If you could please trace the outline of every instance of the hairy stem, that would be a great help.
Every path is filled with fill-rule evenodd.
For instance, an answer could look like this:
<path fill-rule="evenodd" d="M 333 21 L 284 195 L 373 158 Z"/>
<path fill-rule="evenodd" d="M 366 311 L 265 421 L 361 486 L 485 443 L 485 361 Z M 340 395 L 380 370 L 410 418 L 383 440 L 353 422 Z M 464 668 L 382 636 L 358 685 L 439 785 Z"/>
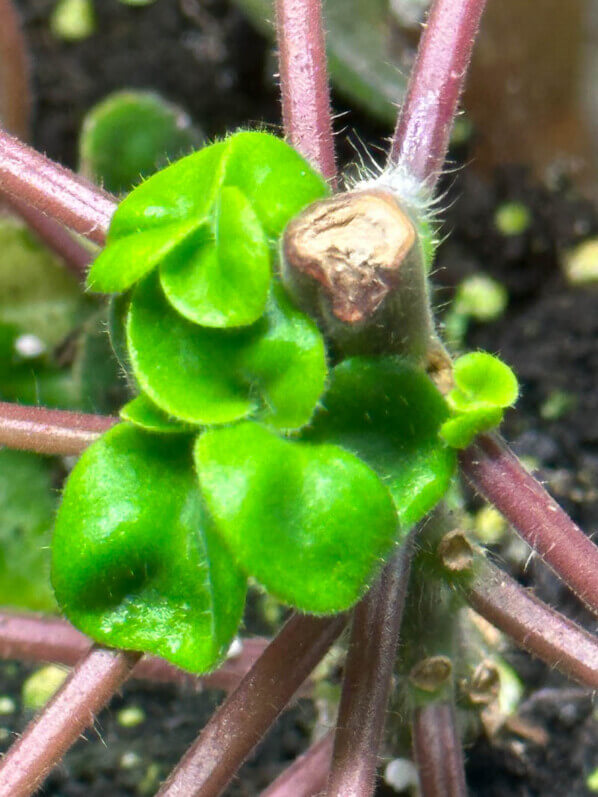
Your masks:
<path fill-rule="evenodd" d="M 85 729 L 93 723 L 95 716 L 127 678 L 142 654 L 118 652 L 95 645 L 72 672 L 63 685 L 43 711 L 36 717 L 2 760 L 0 767 L 0 797 L 28 797 Z"/>
<path fill-rule="evenodd" d="M 0 116 L 2 127 L 15 135 L 27 140 L 30 132 L 31 98 L 29 60 L 18 13 L 14 3 L 10 0 L 0 0 Z"/>
<path fill-rule="evenodd" d="M 426 183 L 430 190 L 440 174 L 448 148 L 451 129 L 466 76 L 477 31 L 486 0 L 435 0 L 422 35 L 415 64 L 411 73 L 405 100 L 398 118 L 392 142 L 389 163 L 410 174 L 419 181 Z"/>
<path fill-rule="evenodd" d="M 314 167 L 318 168 L 324 177 L 334 183 L 336 179 L 336 171 L 325 44 L 320 0 L 276 0 L 276 18 L 283 120 L 286 134 L 289 141 Z"/>
<path fill-rule="evenodd" d="M 62 260 L 69 270 L 79 277 L 85 274 L 88 266 L 93 258 L 93 254 L 73 237 L 65 227 L 53 219 L 17 197 L 5 194 L 2 198 L 6 205 L 26 222 L 27 226 L 33 231 L 40 240 L 44 244 Z"/>
<path fill-rule="evenodd" d="M 103 245 L 111 218 L 116 208 L 117 200 L 108 194 L 4 132 L 0 130 L 0 189 L 5 193 L 23 201 L 99 245 Z"/>
<path fill-rule="evenodd" d="M 548 606 L 479 554 L 474 555 L 473 578 L 465 583 L 464 589 L 466 600 L 475 610 L 492 624 L 512 638 L 514 642 L 570 678 L 594 689 L 598 689 L 598 639 Z"/>
<path fill-rule="evenodd" d="M 334 734 L 330 732 L 319 741 L 311 745 L 306 752 L 294 761 L 266 790 L 261 793 L 261 797 L 312 797 L 322 793 L 325 787 L 332 756 Z"/>
<path fill-rule="evenodd" d="M 273 723 L 311 671 L 325 654 L 346 623 L 346 616 L 342 615 L 329 618 L 320 618 L 295 614 L 285 625 L 238 687 L 219 708 L 159 792 L 160 797 L 216 797 L 227 785 L 246 758 Z"/>
<path fill-rule="evenodd" d="M 412 721 L 412 734 L 414 753 L 418 769 L 422 797 L 467 797 L 461 742 L 456 728 L 453 704 L 445 702 L 431 702 L 414 709 Z"/>
<path fill-rule="evenodd" d="M 0 402 L 0 444 L 13 448 L 51 455 L 78 455 L 98 437 L 118 422 L 117 418 L 112 417 L 48 409 L 39 407 L 25 406 L 7 402 Z"/>
<path fill-rule="evenodd" d="M 386 710 L 409 576 L 413 547 L 411 537 L 404 544 L 401 550 L 386 566 L 380 578 L 354 611 L 351 637 L 345 670 L 335 738 L 333 762 L 327 789 L 327 797 L 369 797 L 374 789 L 378 750 L 384 725 Z"/>
<path fill-rule="evenodd" d="M 57 617 L 45 617 L 31 614 L 0 612 L 0 660 L 41 661 L 73 666 L 89 651 L 93 641 L 78 631 L 65 620 Z M 133 678 L 162 682 L 174 682 L 197 689 L 209 688 L 233 691 L 265 649 L 268 640 L 257 637 L 244 640 L 239 654 L 226 660 L 219 669 L 207 675 L 197 676 L 184 671 L 157 657 L 145 656 L 134 669 Z"/>
<path fill-rule="evenodd" d="M 540 484 L 525 469 L 505 443 L 496 435 L 480 435 L 473 444 L 460 455 L 461 468 L 475 489 L 499 510 L 522 537 L 594 612 L 598 614 L 598 549 L 569 517 Z"/>

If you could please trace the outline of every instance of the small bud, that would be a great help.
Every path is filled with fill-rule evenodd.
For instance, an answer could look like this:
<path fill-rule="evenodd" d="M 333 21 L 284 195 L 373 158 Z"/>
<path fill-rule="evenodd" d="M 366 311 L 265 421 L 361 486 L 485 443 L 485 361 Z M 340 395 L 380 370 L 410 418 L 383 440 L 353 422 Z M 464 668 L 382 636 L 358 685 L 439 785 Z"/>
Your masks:
<path fill-rule="evenodd" d="M 439 655 L 426 658 L 417 663 L 412 669 L 409 675 L 409 679 L 413 686 L 423 691 L 431 693 L 439 690 L 446 685 L 452 674 L 452 665 L 451 661 L 448 657 Z"/>

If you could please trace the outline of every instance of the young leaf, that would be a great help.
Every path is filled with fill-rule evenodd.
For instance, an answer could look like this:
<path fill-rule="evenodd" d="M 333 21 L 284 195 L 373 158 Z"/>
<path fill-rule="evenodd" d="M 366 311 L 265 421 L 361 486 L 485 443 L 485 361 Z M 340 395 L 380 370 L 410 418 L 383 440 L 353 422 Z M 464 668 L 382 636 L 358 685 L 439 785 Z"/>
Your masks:
<path fill-rule="evenodd" d="M 157 406 L 171 416 L 196 425 L 227 423 L 257 413 L 268 423 L 279 428 L 297 428 L 308 422 L 324 386 L 326 366 L 323 340 L 314 323 L 293 307 L 279 286 L 273 286 L 266 313 L 256 324 L 236 330 L 220 330 L 201 327 L 184 319 L 167 303 L 155 274 L 150 276 L 136 288 L 132 301 L 127 326 L 128 346 L 134 373 L 144 391 Z"/>
<path fill-rule="evenodd" d="M 200 145 L 202 136 L 182 109 L 170 103 L 154 92 L 125 90 L 113 93 L 92 108 L 85 117 L 79 143 L 80 171 L 91 180 L 101 184 L 110 192 L 120 194 L 128 191 L 143 178 L 150 176 L 161 166 L 186 154 Z"/>
<path fill-rule="evenodd" d="M 335 443 L 357 455 L 376 472 L 388 488 L 394 500 L 401 529 L 404 533 L 436 505 L 448 488 L 456 464 L 454 452 L 438 439 L 439 430 L 448 413 L 445 401 L 428 377 L 418 368 L 395 357 L 374 358 L 356 357 L 344 361 L 333 370 L 328 389 L 310 427 L 303 436 L 311 441 Z"/>
<path fill-rule="evenodd" d="M 130 422 L 142 429 L 149 432 L 165 434 L 173 434 L 190 433 L 194 432 L 194 427 L 180 422 L 170 417 L 156 406 L 145 394 L 141 393 L 121 408 L 120 413 L 122 420 Z"/>
<path fill-rule="evenodd" d="M 303 611 L 326 614 L 345 610 L 357 601 L 372 582 L 379 567 L 395 544 L 397 519 L 390 496 L 374 472 L 356 457 L 338 447 L 286 441 L 258 424 L 246 422 L 232 427 L 207 431 L 197 440 L 195 454 L 201 489 L 217 530 L 230 549 L 236 562 L 247 574 L 251 574 L 278 599 Z"/>
<path fill-rule="evenodd" d="M 441 427 L 441 436 L 450 445 L 456 448 L 466 448 L 477 434 L 497 426 L 502 422 L 504 408 L 514 404 L 518 396 L 518 382 L 512 370 L 497 358 L 485 352 L 474 352 L 462 356 L 455 361 L 453 371 L 455 386 L 446 397 L 453 416 Z"/>
<path fill-rule="evenodd" d="M 189 439 L 149 435 L 126 423 L 115 427 L 85 451 L 66 484 L 55 528 L 52 550 L 52 579 L 58 603 L 74 625 L 93 638 L 114 647 L 152 652 L 194 672 L 205 672 L 216 666 L 226 653 L 239 623 L 244 603 L 245 583 L 212 526 L 202 504 L 192 463 Z"/>
<path fill-rule="evenodd" d="M 270 286 L 270 252 L 263 229 L 249 201 L 238 188 L 223 188 L 215 204 L 213 222 L 213 235 L 199 243 L 190 238 L 177 250 L 176 257 L 167 258 L 162 264 L 160 272 L 162 286 L 167 299 L 179 313 L 195 323 L 210 327 L 233 327 L 251 324 L 263 314 Z"/>
<path fill-rule="evenodd" d="M 256 132 L 241 132 L 182 159 L 149 179 L 133 191 L 118 207 L 110 227 L 107 246 L 92 266 L 88 279 L 88 286 L 96 291 L 117 292 L 127 289 L 156 266 L 163 266 L 165 290 L 179 311 L 203 326 L 236 326 L 256 321 L 263 309 L 268 289 L 265 262 L 265 241 L 270 238 L 273 245 L 288 221 L 306 205 L 329 191 L 325 181 L 285 142 L 269 134 Z M 235 290 L 239 293 L 230 312 L 226 303 Z M 226 277 L 225 291 L 222 287 L 222 276 Z"/>

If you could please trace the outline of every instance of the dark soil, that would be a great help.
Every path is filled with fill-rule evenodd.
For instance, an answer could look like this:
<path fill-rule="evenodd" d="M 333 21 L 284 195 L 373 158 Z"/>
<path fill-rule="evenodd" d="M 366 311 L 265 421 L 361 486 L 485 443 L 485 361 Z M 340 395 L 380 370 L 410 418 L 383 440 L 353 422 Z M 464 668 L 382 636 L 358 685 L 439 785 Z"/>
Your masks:
<path fill-rule="evenodd" d="M 451 237 L 440 250 L 438 303 L 448 302 L 452 288 L 465 274 L 483 270 L 503 282 L 510 295 L 508 310 L 499 321 L 470 328 L 467 345 L 498 352 L 516 369 L 523 386 L 518 409 L 506 420 L 505 433 L 520 454 L 536 458 L 541 475 L 576 521 L 590 533 L 598 530 L 598 347 L 598 289 L 573 289 L 566 284 L 559 267 L 563 250 L 598 230 L 595 210 L 566 186 L 539 187 L 522 169 L 504 170 L 491 184 L 480 181 L 469 168 L 451 179 L 446 228 Z M 19 0 L 31 48 L 35 99 L 34 144 L 71 167 L 76 165 L 76 137 L 85 110 L 112 90 L 128 87 L 152 88 L 184 106 L 210 137 L 252 122 L 279 125 L 276 87 L 271 77 L 270 47 L 225 0 L 160 0 L 145 8 L 130 8 L 114 0 L 96 0 L 97 33 L 81 44 L 67 44 L 52 37 L 46 24 L 55 0 Z M 173 687 L 155 687 L 132 682 L 99 718 L 95 729 L 71 751 L 43 789 L 45 795 L 149 795 L 188 746 L 217 703 L 219 695 L 182 693 Z M 506 732 L 492 743 L 480 739 L 466 751 L 470 793 L 486 797 L 518 795 L 552 797 L 590 795 L 584 780 L 598 765 L 598 728 L 589 696 L 523 653 L 513 651 L 509 658 L 528 686 L 522 717 L 546 731 L 548 743 L 539 745 Z M 229 795 L 255 795 L 308 744 L 314 709 L 308 701 L 287 713 L 231 787 Z M 511 570 L 543 598 L 589 627 L 596 625 L 571 594 L 534 558 L 526 568 L 510 563 Z M 505 239 L 494 229 L 494 209 L 506 199 L 522 199 L 532 212 L 532 227 L 522 235 Z M 20 709 L 20 685 L 32 668 L 9 664 L 0 666 L 0 695 L 13 695 L 17 712 L 0 717 L 0 727 L 21 732 L 29 716 Z M 539 408 L 555 390 L 565 390 L 576 398 L 572 410 L 557 420 L 542 420 Z M 366 141 L 380 145 L 380 129 L 355 112 L 343 121 Z M 127 729 L 118 724 L 118 711 L 124 706 L 140 706 L 146 717 L 140 725 Z M 343 136 L 342 151 L 350 151 Z M 4 749 L 11 738 L 0 741 Z"/>

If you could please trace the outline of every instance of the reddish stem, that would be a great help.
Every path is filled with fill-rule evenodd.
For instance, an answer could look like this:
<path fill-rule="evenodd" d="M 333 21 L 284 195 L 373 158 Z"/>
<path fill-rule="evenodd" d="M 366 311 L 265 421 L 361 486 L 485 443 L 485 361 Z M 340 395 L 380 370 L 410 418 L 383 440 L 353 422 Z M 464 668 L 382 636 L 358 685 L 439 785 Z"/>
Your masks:
<path fill-rule="evenodd" d="M 440 174 L 448 148 L 451 129 L 466 76 L 477 31 L 486 0 L 436 0 L 431 9 L 419 46 L 416 61 L 412 70 L 405 100 L 398 119 L 393 138 L 389 161 L 431 188 Z"/>
<path fill-rule="evenodd" d="M 26 450 L 49 455 L 74 455 L 79 454 L 98 437 L 118 422 L 118 418 L 20 405 L 6 402 L 0 402 L 0 443 L 14 449 Z"/>
<path fill-rule="evenodd" d="M 342 615 L 329 618 L 320 618 L 295 614 L 285 625 L 238 687 L 226 700 L 212 717 L 197 740 L 188 751 L 159 792 L 160 797 L 216 797 L 227 785 L 246 758 L 273 723 L 308 675 L 325 654 L 346 623 L 346 616 Z"/>
<path fill-rule="evenodd" d="M 118 652 L 95 646 L 71 673 L 63 685 L 43 711 L 33 720 L 19 739 L 10 749 L 2 760 L 0 767 L 0 797 L 28 797 L 86 728 L 92 724 L 95 716 L 127 678 L 142 654 Z"/>
<path fill-rule="evenodd" d="M 266 790 L 261 793 L 261 797 L 313 797 L 322 793 L 325 788 L 331 761 L 334 739 L 334 733 L 330 732 L 319 741 L 311 745 L 306 752 L 294 761 Z"/>
<path fill-rule="evenodd" d="M 68 230 L 56 221 L 17 197 L 4 194 L 2 198 L 9 208 L 24 220 L 28 226 L 46 246 L 56 254 L 73 273 L 79 277 L 85 274 L 90 263 L 94 256 L 89 250 L 76 240 Z"/>
<path fill-rule="evenodd" d="M 325 44 L 320 0 L 276 0 L 276 17 L 283 119 L 286 135 L 289 141 L 312 165 L 319 169 L 324 177 L 334 183 L 336 179 L 336 171 Z"/>
<path fill-rule="evenodd" d="M 505 443 L 496 435 L 480 435 L 472 445 L 460 454 L 461 468 L 475 489 L 498 509 L 523 538 L 594 612 L 598 613 L 598 549 L 561 508 L 540 484 L 528 473 Z"/>
<path fill-rule="evenodd" d="M 27 614 L 1 612 L 0 617 L 0 660 L 43 661 L 73 666 L 92 648 L 92 640 L 82 634 L 65 620 L 57 617 L 46 617 Z M 257 637 L 243 640 L 240 655 L 227 659 L 216 672 L 199 677 L 184 671 L 157 657 L 145 656 L 135 668 L 133 675 L 137 678 L 161 682 L 174 682 L 197 689 L 205 687 L 230 691 L 236 687 L 265 649 L 268 640 Z"/>
<path fill-rule="evenodd" d="M 432 702 L 424 706 L 416 708 L 413 713 L 412 730 L 413 747 L 418 770 L 422 797 L 467 797 L 461 744 L 456 727 L 453 705 L 446 703 Z"/>
<path fill-rule="evenodd" d="M 517 644 L 563 673 L 568 677 L 594 689 L 598 689 L 598 639 L 542 602 L 531 593 L 522 588 L 518 583 L 481 556 L 475 555 L 474 578 L 465 585 L 466 600 L 482 616 L 513 639 Z"/>
<path fill-rule="evenodd" d="M 374 789 L 379 747 L 383 729 L 410 569 L 413 548 L 411 538 L 403 546 L 401 550 L 386 566 L 380 578 L 354 611 L 351 640 L 346 662 L 335 740 L 333 763 L 328 783 L 327 797 L 369 797 Z"/>
<path fill-rule="evenodd" d="M 14 3 L 9 0 L 0 0 L 0 116 L 3 128 L 24 139 L 29 139 L 31 107 L 30 73 L 28 56 L 19 16 Z"/>
<path fill-rule="evenodd" d="M 117 200 L 108 194 L 4 132 L 0 130 L 0 189 L 7 194 L 23 201 L 99 245 L 103 245 L 111 218 L 116 208 Z"/>

